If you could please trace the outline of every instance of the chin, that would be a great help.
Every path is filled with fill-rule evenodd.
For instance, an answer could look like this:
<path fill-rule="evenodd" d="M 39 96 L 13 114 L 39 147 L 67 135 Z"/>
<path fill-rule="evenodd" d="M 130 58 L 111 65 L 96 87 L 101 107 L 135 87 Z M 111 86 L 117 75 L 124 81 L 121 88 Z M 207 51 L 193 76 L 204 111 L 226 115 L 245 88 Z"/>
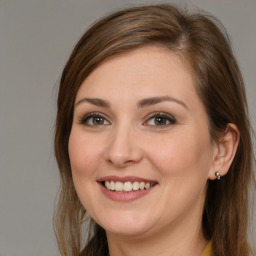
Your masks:
<path fill-rule="evenodd" d="M 118 217 L 120 218 L 109 218 L 107 223 L 102 224 L 99 226 L 101 226 L 105 229 L 108 234 L 112 234 L 120 236 L 140 236 L 150 230 L 152 226 L 152 222 L 151 224 L 150 221 L 146 221 L 141 219 L 136 218 L 136 219 L 129 217 L 131 218 L 122 218 Z"/>
<path fill-rule="evenodd" d="M 139 237 L 146 233 L 148 230 L 148 229 L 144 227 L 132 226 L 123 225 L 123 226 L 110 227 L 106 227 L 106 229 L 105 229 L 107 234 L 110 234 L 118 236 L 127 237 Z"/>

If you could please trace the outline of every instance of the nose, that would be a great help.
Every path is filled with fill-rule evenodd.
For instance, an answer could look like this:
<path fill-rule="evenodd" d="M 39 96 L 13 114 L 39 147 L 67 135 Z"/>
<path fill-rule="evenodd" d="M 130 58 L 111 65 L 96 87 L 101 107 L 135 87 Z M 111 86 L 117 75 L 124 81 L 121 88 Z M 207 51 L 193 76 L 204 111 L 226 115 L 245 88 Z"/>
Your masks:
<path fill-rule="evenodd" d="M 136 135 L 136 132 L 130 127 L 124 127 L 119 126 L 114 129 L 113 130 L 109 139 L 108 144 L 108 145 L 105 150 L 105 157 L 106 161 L 118 168 L 123 168 L 139 162 L 140 162 L 143 156 L 142 151 L 139 145 L 138 135 Z"/>

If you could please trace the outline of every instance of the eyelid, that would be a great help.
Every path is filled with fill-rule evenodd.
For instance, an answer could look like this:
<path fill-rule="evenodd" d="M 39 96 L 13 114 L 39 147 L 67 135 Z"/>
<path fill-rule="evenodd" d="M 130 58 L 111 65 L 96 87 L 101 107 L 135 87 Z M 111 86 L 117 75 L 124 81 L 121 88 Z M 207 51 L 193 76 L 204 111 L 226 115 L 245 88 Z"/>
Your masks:
<path fill-rule="evenodd" d="M 105 115 L 99 112 L 92 112 L 88 113 L 80 117 L 78 121 L 80 125 L 81 124 L 82 124 L 86 125 L 86 120 L 87 121 L 90 118 L 97 117 L 101 117 L 105 119 L 109 124 L 111 123 Z M 87 125 L 88 126 L 93 126 L 91 125 Z"/>
<path fill-rule="evenodd" d="M 146 121 L 142 124 L 145 125 L 146 125 L 147 121 L 148 123 L 150 119 L 158 117 L 162 117 L 167 119 L 170 123 L 171 124 L 163 125 L 148 125 L 151 126 L 155 126 L 157 128 L 161 128 L 166 127 L 172 125 L 176 123 L 176 120 L 173 115 L 171 115 L 165 112 L 156 112 L 152 113 L 146 117 Z"/>
<path fill-rule="evenodd" d="M 170 114 L 165 112 L 152 112 L 154 113 L 150 113 L 147 117 L 146 115 L 146 121 L 144 121 L 142 125 L 147 126 L 153 126 L 156 128 L 163 128 L 169 126 L 170 126 L 176 123 L 176 120 L 173 115 Z M 86 123 L 90 118 L 99 117 L 101 117 L 110 124 L 111 124 L 108 117 L 100 112 L 91 112 L 84 115 L 79 118 L 78 123 L 81 124 L 89 126 L 102 126 L 107 124 L 97 125 L 91 125 Z M 152 125 L 146 124 L 152 119 L 157 117 L 159 117 L 166 118 L 169 123 L 170 124 L 160 125 Z"/>

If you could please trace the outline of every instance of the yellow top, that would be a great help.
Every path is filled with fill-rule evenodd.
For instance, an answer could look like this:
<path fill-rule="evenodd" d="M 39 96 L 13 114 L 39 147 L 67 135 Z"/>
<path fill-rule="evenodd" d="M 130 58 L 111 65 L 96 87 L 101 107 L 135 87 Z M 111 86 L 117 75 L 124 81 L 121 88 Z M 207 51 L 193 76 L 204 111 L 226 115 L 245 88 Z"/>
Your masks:
<path fill-rule="evenodd" d="M 209 242 L 202 254 L 201 256 L 211 256 L 212 249 L 211 242 Z"/>

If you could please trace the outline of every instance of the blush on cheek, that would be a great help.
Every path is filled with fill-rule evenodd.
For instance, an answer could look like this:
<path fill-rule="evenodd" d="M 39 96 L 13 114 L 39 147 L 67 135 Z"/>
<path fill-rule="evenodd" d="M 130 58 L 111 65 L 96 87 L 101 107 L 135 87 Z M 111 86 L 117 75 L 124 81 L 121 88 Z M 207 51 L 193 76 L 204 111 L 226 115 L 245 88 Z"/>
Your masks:
<path fill-rule="evenodd" d="M 89 146 L 91 144 L 87 142 L 89 141 L 84 141 L 81 137 L 77 136 L 71 134 L 69 142 L 69 147 L 68 147 L 71 166 L 72 171 L 73 175 L 86 176 L 90 176 L 95 170 L 99 161 L 97 158 L 98 157 L 97 148 Z"/>
<path fill-rule="evenodd" d="M 70 155 L 70 160 L 72 172 L 78 175 L 85 176 L 83 175 L 88 175 L 93 168 L 92 167 L 90 164 L 90 160 L 84 155 L 81 156 L 80 152 L 77 152 L 77 154 L 74 152 L 73 151 Z"/>
<path fill-rule="evenodd" d="M 152 152 L 148 152 L 148 155 L 151 156 L 151 160 L 154 164 L 157 170 L 163 174 L 168 176 L 179 177 L 183 175 L 187 176 L 188 175 L 192 175 L 200 169 L 204 169 L 205 165 L 203 160 L 205 159 L 204 153 L 202 153 L 203 144 L 196 142 L 190 138 L 186 138 L 184 135 L 183 139 L 179 138 L 176 138 L 167 143 L 166 142 L 160 146 L 153 148 Z"/>

